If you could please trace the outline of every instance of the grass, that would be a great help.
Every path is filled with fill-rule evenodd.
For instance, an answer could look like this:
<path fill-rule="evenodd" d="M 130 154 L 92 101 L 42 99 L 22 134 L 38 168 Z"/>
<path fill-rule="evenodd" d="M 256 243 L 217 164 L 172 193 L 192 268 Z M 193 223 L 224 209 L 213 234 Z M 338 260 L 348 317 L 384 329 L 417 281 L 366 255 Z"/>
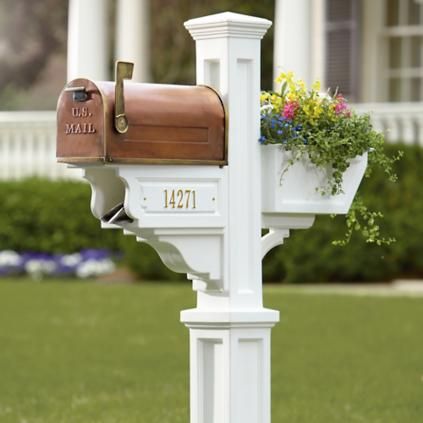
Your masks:
<path fill-rule="evenodd" d="M 179 310 L 193 306 L 196 298 L 187 284 L 104 285 L 85 283 L 0 281 L 0 423 L 115 423 L 173 423 L 188 422 L 188 330 L 179 323 Z M 417 423 L 423 420 L 423 298 L 359 297 L 320 295 L 304 295 L 272 286 L 266 292 L 266 306 L 281 310 L 282 320 L 272 331 L 272 422 L 301 423 L 361 422 L 372 423 Z"/>

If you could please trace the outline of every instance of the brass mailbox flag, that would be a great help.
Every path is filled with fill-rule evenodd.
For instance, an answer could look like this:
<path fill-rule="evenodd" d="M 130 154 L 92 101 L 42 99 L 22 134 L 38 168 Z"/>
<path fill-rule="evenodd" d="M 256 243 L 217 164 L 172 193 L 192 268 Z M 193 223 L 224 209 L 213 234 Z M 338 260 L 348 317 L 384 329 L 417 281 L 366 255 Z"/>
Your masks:
<path fill-rule="evenodd" d="M 125 62 L 117 61 L 115 71 L 115 111 L 114 122 L 115 128 L 119 133 L 123 134 L 128 131 L 128 120 L 125 114 L 124 84 L 123 81 L 125 79 L 131 79 L 133 74 L 133 70 L 134 64 L 129 62 Z"/>

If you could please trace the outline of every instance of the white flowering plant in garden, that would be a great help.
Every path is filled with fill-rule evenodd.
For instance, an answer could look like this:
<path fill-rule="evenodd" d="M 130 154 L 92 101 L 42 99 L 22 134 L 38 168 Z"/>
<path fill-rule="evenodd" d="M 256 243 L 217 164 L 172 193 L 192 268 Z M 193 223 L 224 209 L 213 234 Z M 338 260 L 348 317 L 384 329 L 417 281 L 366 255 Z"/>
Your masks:
<path fill-rule="evenodd" d="M 95 277 L 111 273 L 116 269 L 110 253 L 104 250 L 86 249 L 78 253 L 68 254 L 53 254 L 37 252 L 32 252 L 20 253 L 10 250 L 4 250 L 0 251 L 0 276 L 27 275 L 33 279 L 38 280 L 48 277 L 73 277 L 84 278 Z"/>

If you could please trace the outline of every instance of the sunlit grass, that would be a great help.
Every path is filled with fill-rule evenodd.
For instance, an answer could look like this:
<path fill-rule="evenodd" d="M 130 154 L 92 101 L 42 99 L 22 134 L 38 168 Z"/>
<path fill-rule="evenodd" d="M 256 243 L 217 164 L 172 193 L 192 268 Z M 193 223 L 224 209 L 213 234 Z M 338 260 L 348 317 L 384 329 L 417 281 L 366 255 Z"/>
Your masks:
<path fill-rule="evenodd" d="M 0 281 L 0 422 L 11 423 L 109 422 L 166 423 L 188 423 L 188 331 L 179 321 L 179 310 L 195 305 L 195 297 L 188 284 L 100 285 L 96 283 Z M 272 378 L 273 422 L 326 422 L 369 422 L 416 423 L 423 415 L 423 298 L 375 298 L 320 295 L 304 295 L 272 287 L 266 297 L 266 305 L 281 310 L 281 322 L 272 331 Z"/>

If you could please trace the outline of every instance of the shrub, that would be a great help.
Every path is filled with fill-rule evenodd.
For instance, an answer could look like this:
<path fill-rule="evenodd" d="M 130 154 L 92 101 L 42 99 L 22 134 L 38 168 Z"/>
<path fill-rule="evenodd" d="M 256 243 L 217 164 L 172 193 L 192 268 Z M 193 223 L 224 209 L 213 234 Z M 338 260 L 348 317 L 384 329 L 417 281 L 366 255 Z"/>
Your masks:
<path fill-rule="evenodd" d="M 35 251 L 53 253 L 66 253 L 78 251 L 84 248 L 105 248 L 113 250 L 118 249 L 118 238 L 112 231 L 102 231 L 98 221 L 92 216 L 89 208 L 90 202 L 90 186 L 81 182 L 71 181 L 51 181 L 34 178 L 24 180 L 0 182 L 0 189 L 1 206 L 0 211 L 0 250 L 9 249 L 20 251 Z"/>
<path fill-rule="evenodd" d="M 85 249 L 94 248 L 101 248 L 124 253 L 123 261 L 142 279 L 180 279 L 179 275 L 174 274 L 163 265 L 156 252 L 149 246 L 136 242 L 135 237 L 123 236 L 122 230 L 107 230 L 101 229 L 99 221 L 92 216 L 90 209 L 91 188 L 88 184 L 75 181 L 53 181 L 35 178 L 16 181 L 0 181 L 0 196 L 1 200 L 0 217 L 0 250 L 14 250 L 20 252 L 28 251 L 59 254 L 71 253 Z"/>

